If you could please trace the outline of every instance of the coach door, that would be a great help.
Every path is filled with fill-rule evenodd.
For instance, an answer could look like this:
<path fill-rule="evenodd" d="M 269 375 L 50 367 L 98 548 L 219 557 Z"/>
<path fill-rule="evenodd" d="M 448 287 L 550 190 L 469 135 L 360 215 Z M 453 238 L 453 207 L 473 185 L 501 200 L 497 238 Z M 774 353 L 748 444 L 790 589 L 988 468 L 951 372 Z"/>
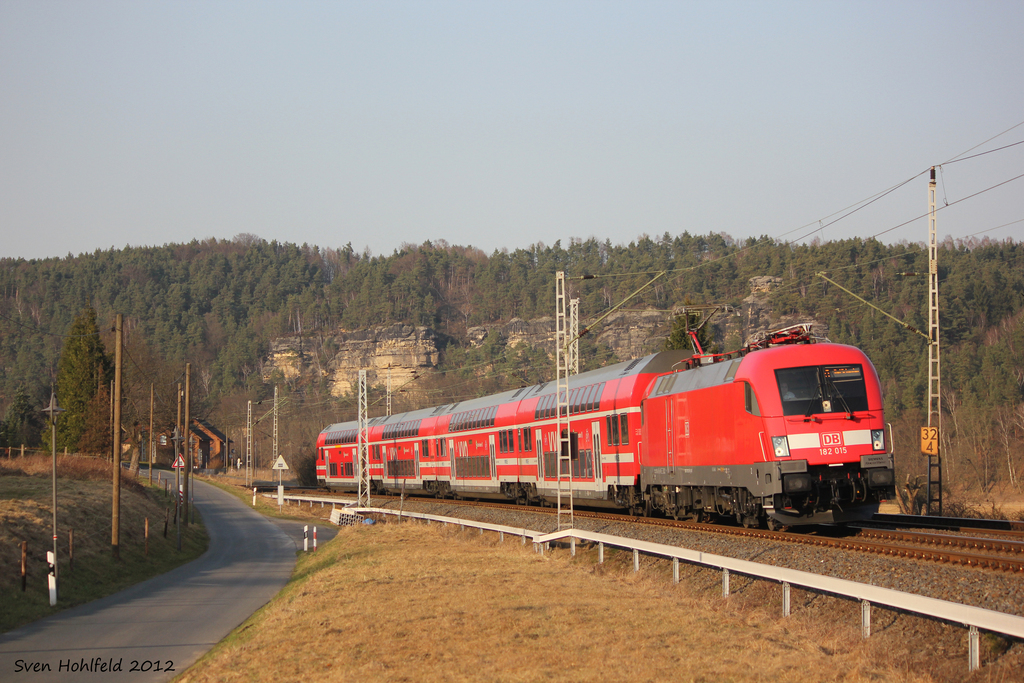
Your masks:
<path fill-rule="evenodd" d="M 675 415 L 675 405 L 673 400 L 674 396 L 668 396 L 664 402 L 665 406 L 665 425 L 666 463 L 669 475 L 674 473 L 675 457 L 675 441 L 673 437 L 673 430 Z"/>
<path fill-rule="evenodd" d="M 489 450 L 490 460 L 491 478 L 496 480 L 497 476 L 495 454 L 495 436 L 493 433 L 489 435 Z"/>
<path fill-rule="evenodd" d="M 595 469 L 594 478 L 597 483 L 603 482 L 604 478 L 603 469 L 603 463 L 601 451 L 602 446 L 601 429 L 601 420 L 596 420 L 591 423 L 592 431 L 593 456 Z"/>
<path fill-rule="evenodd" d="M 536 477 L 538 484 L 544 480 L 544 469 L 543 434 L 542 435 L 543 430 L 539 427 L 534 430 L 535 438 L 536 468 Z"/>

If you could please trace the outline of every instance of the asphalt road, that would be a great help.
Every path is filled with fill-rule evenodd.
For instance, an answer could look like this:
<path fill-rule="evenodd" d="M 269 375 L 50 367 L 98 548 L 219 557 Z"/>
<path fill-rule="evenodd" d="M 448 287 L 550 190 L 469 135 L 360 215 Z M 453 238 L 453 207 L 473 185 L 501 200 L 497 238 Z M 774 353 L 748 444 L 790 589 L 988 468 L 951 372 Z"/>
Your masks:
<path fill-rule="evenodd" d="M 194 498 L 210 535 L 210 549 L 197 560 L 111 596 L 74 608 L 0 635 L 0 679 L 6 683 L 18 681 L 168 681 L 186 669 L 262 605 L 269 601 L 287 582 L 302 546 L 302 523 L 266 519 L 234 497 L 204 482 L 196 482 Z M 319 543 L 324 543 L 336 534 L 330 524 L 318 529 Z"/>

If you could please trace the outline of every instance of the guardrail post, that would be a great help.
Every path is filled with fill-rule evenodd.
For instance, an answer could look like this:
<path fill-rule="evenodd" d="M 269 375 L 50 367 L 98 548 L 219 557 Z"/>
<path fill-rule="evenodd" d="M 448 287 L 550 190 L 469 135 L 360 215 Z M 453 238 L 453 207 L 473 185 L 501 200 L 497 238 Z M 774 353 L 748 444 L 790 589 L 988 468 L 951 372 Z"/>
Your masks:
<path fill-rule="evenodd" d="M 679 584 L 680 580 L 679 559 L 677 558 L 673 558 L 673 583 Z"/>
<path fill-rule="evenodd" d="M 633 551 L 633 563 L 634 573 L 639 572 L 639 551 L 635 549 Z"/>
<path fill-rule="evenodd" d="M 871 604 L 867 599 L 861 601 L 861 617 L 862 625 L 861 623 L 862 638 L 866 639 L 870 637 L 871 631 Z"/>
<path fill-rule="evenodd" d="M 521 545 L 525 546 L 526 540 L 526 534 L 524 533 L 521 537 Z"/>
<path fill-rule="evenodd" d="M 787 582 L 782 582 L 783 590 L 782 605 L 783 617 L 789 617 L 791 613 L 791 585 Z"/>
<path fill-rule="evenodd" d="M 501 531 L 499 531 L 499 542 L 502 543 L 503 543 L 504 535 L 505 534 Z"/>
<path fill-rule="evenodd" d="M 723 598 L 728 598 L 730 593 L 730 586 L 729 579 L 730 575 L 728 569 L 723 568 L 722 573 L 722 594 Z"/>
<path fill-rule="evenodd" d="M 575 558 L 576 552 L 576 541 L 575 537 L 573 537 L 570 544 L 571 546 L 571 556 Z"/>
<path fill-rule="evenodd" d="M 603 542 L 599 542 L 598 549 L 598 563 L 603 565 L 604 559 L 604 546 Z"/>
<path fill-rule="evenodd" d="M 979 632 L 977 626 L 971 625 L 969 628 L 969 671 L 977 671 L 980 667 L 980 653 Z"/>

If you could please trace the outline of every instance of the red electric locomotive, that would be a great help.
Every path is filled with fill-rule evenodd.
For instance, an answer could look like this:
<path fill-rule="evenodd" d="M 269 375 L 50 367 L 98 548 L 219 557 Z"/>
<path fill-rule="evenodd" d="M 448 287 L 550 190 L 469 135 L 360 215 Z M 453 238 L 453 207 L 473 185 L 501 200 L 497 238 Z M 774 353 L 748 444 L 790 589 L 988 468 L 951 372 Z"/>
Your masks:
<path fill-rule="evenodd" d="M 570 377 L 568 430 L 573 496 L 580 505 L 621 508 L 636 514 L 660 513 L 677 518 L 729 517 L 746 526 L 763 522 L 770 527 L 868 519 L 881 501 L 894 496 L 893 459 L 887 450 L 880 387 L 874 368 L 862 352 L 851 346 L 814 342 L 804 327 L 777 333 L 740 351 L 716 356 L 667 351 Z M 555 383 L 545 383 L 478 399 L 371 419 L 368 424 L 369 472 L 372 490 L 512 500 L 522 503 L 550 504 L 558 498 L 558 447 Z M 329 425 L 319 436 L 317 470 L 320 481 L 329 488 L 356 489 L 357 422 Z"/>

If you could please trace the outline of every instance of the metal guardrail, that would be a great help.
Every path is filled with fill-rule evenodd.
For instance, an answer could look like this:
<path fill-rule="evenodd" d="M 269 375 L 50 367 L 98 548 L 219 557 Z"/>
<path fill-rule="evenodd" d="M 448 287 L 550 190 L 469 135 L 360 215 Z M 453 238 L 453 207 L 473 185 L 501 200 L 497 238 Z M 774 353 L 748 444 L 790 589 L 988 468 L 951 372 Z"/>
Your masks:
<path fill-rule="evenodd" d="M 862 637 L 870 637 L 871 605 L 879 605 L 959 624 L 968 628 L 969 671 L 980 668 L 979 629 L 1024 640 L 1024 617 L 852 581 L 672 546 L 576 529 L 566 529 L 546 534 L 532 530 L 429 514 L 378 508 L 357 508 L 346 505 L 347 513 L 388 515 L 481 529 L 504 535 L 520 536 L 524 545 L 528 537 L 541 554 L 552 542 L 569 542 L 573 556 L 577 540 L 598 544 L 599 562 L 603 562 L 604 545 L 633 550 L 634 571 L 639 571 L 639 554 L 643 554 L 673 559 L 673 580 L 679 582 L 679 561 L 722 570 L 722 597 L 729 597 L 730 572 L 780 583 L 783 588 L 783 616 L 790 616 L 790 587 L 794 586 L 860 601 Z M 326 499 L 303 496 L 285 496 L 287 500 L 339 504 L 338 498 Z"/>

